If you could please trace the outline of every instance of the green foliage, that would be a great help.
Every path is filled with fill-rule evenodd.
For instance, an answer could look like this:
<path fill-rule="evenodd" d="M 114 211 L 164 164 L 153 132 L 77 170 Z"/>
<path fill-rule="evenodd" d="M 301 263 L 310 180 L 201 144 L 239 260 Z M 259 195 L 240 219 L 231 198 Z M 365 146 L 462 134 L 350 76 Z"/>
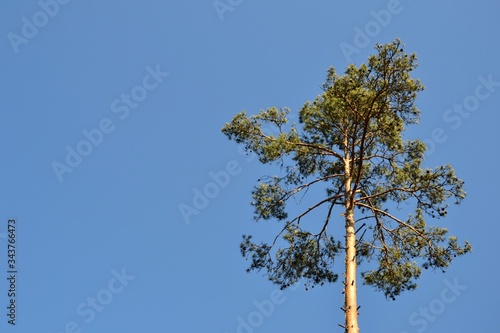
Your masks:
<path fill-rule="evenodd" d="M 231 123 L 227 124 L 223 129 L 223 133 L 238 143 L 244 144 L 247 151 L 251 151 L 257 154 L 262 163 L 266 163 L 273 162 L 285 155 L 293 151 L 295 143 L 300 141 L 296 131 L 294 127 L 287 133 L 282 132 L 283 126 L 289 121 L 285 116 L 289 113 L 289 109 L 278 109 L 273 107 L 267 110 L 263 110 L 256 116 L 247 117 L 245 110 L 234 117 Z M 277 136 L 264 134 L 261 127 L 264 122 L 276 126 L 279 130 L 280 134 Z"/>
<path fill-rule="evenodd" d="M 284 288 L 304 278 L 312 285 L 335 281 L 334 259 L 346 250 L 328 232 L 328 226 L 333 223 L 344 223 L 350 207 L 355 207 L 356 224 L 364 223 L 358 230 L 357 261 L 377 262 L 379 268 L 361 273 L 365 283 L 379 289 L 389 298 L 393 298 L 405 290 L 414 289 L 422 268 L 446 269 L 455 257 L 472 251 L 470 244 L 459 245 L 457 238 L 447 236 L 448 229 L 427 225 L 427 219 L 446 217 L 449 201 L 459 204 L 466 196 L 462 182 L 449 164 L 431 169 L 423 167 L 426 146 L 421 140 L 403 140 L 402 134 L 407 126 L 418 123 L 420 112 L 415 105 L 416 94 L 424 88 L 420 82 L 410 76 L 417 65 L 415 54 L 405 54 L 401 41 L 396 40 L 392 43 L 376 46 L 377 54 L 369 57 L 367 64 L 349 66 L 342 77 L 332 67 L 328 70 L 322 93 L 311 102 L 306 102 L 299 112 L 300 131 L 295 124 L 288 124 L 289 109 L 274 107 L 249 117 L 244 111 L 236 115 L 221 131 L 230 139 L 244 145 L 246 150 L 256 154 L 262 163 L 277 163 L 282 167 L 283 175 L 262 178 L 252 192 L 255 220 L 275 219 L 284 223 L 282 230 L 270 245 L 266 243 L 254 244 L 249 236 L 244 236 L 241 248 L 242 255 L 251 260 L 250 270 L 265 270 L 270 280 Z M 312 187 L 319 187 L 326 190 L 325 196 L 292 218 L 287 215 L 286 204 L 288 200 L 306 195 Z M 306 227 L 312 228 L 319 224 L 309 219 L 310 213 L 321 210 L 327 214 L 317 231 L 306 231 Z M 397 216 L 392 212 L 401 212 L 403 206 L 414 210 L 405 219 Z M 263 126 L 273 126 L 275 135 L 263 133 Z M 344 211 L 344 218 L 332 213 L 337 206 Z"/>
<path fill-rule="evenodd" d="M 333 237 L 328 238 L 325 234 L 319 237 L 298 229 L 292 229 L 289 225 L 282 238 L 288 243 L 289 246 L 281 248 L 276 252 L 274 261 L 270 254 L 271 246 L 264 243 L 256 244 L 251 241 L 252 236 L 244 235 L 240 248 L 242 255 L 251 259 L 251 265 L 246 271 L 266 269 L 270 280 L 276 284 L 280 285 L 281 289 L 285 289 L 302 278 L 309 282 L 312 286 L 326 282 L 335 282 L 339 276 L 331 271 L 334 259 L 341 251 L 341 244 L 333 239 Z"/>

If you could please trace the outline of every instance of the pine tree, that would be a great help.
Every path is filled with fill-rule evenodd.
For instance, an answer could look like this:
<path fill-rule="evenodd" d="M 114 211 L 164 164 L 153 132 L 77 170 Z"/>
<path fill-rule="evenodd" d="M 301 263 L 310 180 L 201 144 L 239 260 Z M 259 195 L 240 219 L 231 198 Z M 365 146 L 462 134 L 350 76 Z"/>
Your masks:
<path fill-rule="evenodd" d="M 460 203 L 465 197 L 462 180 L 458 179 L 450 164 L 431 169 L 422 167 L 426 145 L 420 140 L 403 140 L 403 133 L 407 125 L 418 124 L 420 112 L 414 103 L 418 93 L 424 89 L 420 81 L 410 75 L 417 65 L 416 55 L 405 53 L 402 42 L 398 39 L 391 43 L 375 46 L 377 54 L 370 56 L 367 63 L 359 66 L 349 65 L 343 76 L 338 75 L 333 67 L 328 70 L 322 93 L 311 102 L 306 102 L 299 112 L 299 126 L 288 123 L 289 109 L 272 107 L 249 117 L 243 110 L 221 129 L 226 136 L 258 156 L 261 163 L 279 165 L 279 175 L 262 177 L 252 192 L 255 220 L 276 220 L 281 223 L 280 231 L 270 243 L 254 242 L 251 235 L 244 235 L 240 247 L 242 255 L 252 262 L 247 270 L 265 270 L 267 277 L 283 289 L 303 279 L 311 286 L 337 281 L 338 276 L 333 261 L 340 256 L 344 257 L 344 291 L 345 333 L 358 333 L 357 267 L 364 260 L 370 268 L 360 274 L 364 284 L 370 285 L 383 292 L 387 298 L 394 299 L 403 291 L 415 289 L 422 270 L 430 268 L 444 270 L 455 257 L 472 251 L 469 242 L 460 245 L 456 237 L 447 236 L 448 229 L 427 225 L 428 219 L 446 217 L 449 202 Z M 290 217 L 286 204 L 295 199 L 299 203 L 310 193 L 325 193 L 324 197 L 316 198 L 313 204 Z M 343 222 L 343 236 L 329 234 L 328 228 Z M 271 125 L 276 131 L 272 134 L 262 129 Z M 324 216 L 318 224 L 319 212 Z"/>

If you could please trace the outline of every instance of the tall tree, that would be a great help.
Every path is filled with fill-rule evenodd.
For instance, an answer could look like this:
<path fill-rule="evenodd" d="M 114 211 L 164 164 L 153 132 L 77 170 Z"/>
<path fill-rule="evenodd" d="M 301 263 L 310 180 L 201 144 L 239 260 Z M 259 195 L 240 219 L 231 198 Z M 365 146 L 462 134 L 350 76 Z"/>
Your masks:
<path fill-rule="evenodd" d="M 238 114 L 222 128 L 223 133 L 259 157 L 261 163 L 279 165 L 279 175 L 262 177 L 252 192 L 255 221 L 275 219 L 283 224 L 281 230 L 271 243 L 253 243 L 251 235 L 244 235 L 240 246 L 242 255 L 252 261 L 247 271 L 264 269 L 269 279 L 283 289 L 304 278 L 309 286 L 337 281 L 338 276 L 334 267 L 334 259 L 344 254 L 344 291 L 345 333 L 358 333 L 357 266 L 364 260 L 369 263 L 369 269 L 361 273 L 364 284 L 371 285 L 393 299 L 403 291 L 415 289 L 423 267 L 443 270 L 450 265 L 454 257 L 472 251 L 469 242 L 459 245 L 457 237 L 447 236 L 447 229 L 426 224 L 429 218 L 446 217 L 449 201 L 459 204 L 466 194 L 463 189 L 463 184 L 449 164 L 431 169 L 422 167 L 426 145 L 420 140 L 402 140 L 405 126 L 418 123 L 420 112 L 415 105 L 416 94 L 425 87 L 410 75 L 417 65 L 416 55 L 404 53 L 402 42 L 398 39 L 391 43 L 375 46 L 377 54 L 370 56 L 367 63 L 359 66 L 349 65 L 343 76 L 338 75 L 333 67 L 329 69 L 321 94 L 312 102 L 306 102 L 299 112 L 300 129 L 288 122 L 289 109 L 272 107 L 255 115 L 247 116 L 245 111 Z M 303 200 L 308 193 L 317 192 L 312 188 L 318 188 L 326 194 L 289 218 L 285 205 L 292 199 Z M 344 239 L 339 241 L 327 231 L 343 221 Z M 274 134 L 262 129 L 273 125 Z M 324 215 L 318 223 L 319 212 Z"/>

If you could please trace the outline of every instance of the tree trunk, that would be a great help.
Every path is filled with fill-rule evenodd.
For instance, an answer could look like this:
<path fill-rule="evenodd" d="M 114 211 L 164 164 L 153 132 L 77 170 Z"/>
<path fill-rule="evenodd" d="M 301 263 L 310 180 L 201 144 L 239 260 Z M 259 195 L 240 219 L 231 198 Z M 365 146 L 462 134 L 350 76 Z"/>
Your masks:
<path fill-rule="evenodd" d="M 359 333 L 358 318 L 357 293 L 356 282 L 356 243 L 355 224 L 353 203 L 354 199 L 351 187 L 351 161 L 349 155 L 346 150 L 345 176 L 346 175 L 345 183 L 346 197 L 345 207 L 346 237 L 346 250 L 345 265 L 346 269 L 345 274 L 345 286 L 344 290 L 345 296 L 345 333 Z"/>
<path fill-rule="evenodd" d="M 346 333 L 359 333 L 358 320 L 357 294 L 356 281 L 356 239 L 355 230 L 353 209 L 349 208 L 346 212 L 346 252 L 345 263 L 346 267 L 345 280 L 345 329 Z"/>

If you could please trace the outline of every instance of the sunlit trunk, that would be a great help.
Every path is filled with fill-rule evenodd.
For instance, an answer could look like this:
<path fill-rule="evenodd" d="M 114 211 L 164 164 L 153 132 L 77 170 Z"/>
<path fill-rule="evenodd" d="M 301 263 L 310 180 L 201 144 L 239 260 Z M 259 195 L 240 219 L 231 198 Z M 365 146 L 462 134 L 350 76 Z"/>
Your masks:
<path fill-rule="evenodd" d="M 346 252 L 345 263 L 346 267 L 345 278 L 345 325 L 347 333 L 359 333 L 358 320 L 357 295 L 356 280 L 356 239 L 354 221 L 354 217 L 352 208 L 348 208 L 346 211 Z"/>
<path fill-rule="evenodd" d="M 345 184 L 346 198 L 345 207 L 346 237 L 345 242 L 346 248 L 345 267 L 346 267 L 344 284 L 345 302 L 344 306 L 345 316 L 345 333 L 359 333 L 358 320 L 357 292 L 356 281 L 356 239 L 354 213 L 353 200 L 353 195 L 351 187 L 351 161 L 348 153 L 346 150 L 345 173 Z"/>

